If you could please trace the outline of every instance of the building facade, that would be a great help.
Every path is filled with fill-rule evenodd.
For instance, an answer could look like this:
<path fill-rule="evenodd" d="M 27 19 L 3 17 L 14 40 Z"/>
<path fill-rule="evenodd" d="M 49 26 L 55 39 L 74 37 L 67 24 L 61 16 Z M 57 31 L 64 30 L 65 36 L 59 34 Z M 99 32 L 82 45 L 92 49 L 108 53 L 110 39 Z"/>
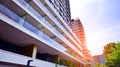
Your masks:
<path fill-rule="evenodd" d="M 72 64 L 75 67 L 84 67 L 82 66 L 86 63 L 83 58 L 84 56 L 83 51 L 82 53 L 83 48 L 79 39 L 71 29 L 68 25 L 69 20 L 70 22 L 71 17 L 69 5 L 69 0 L 0 0 L 0 66 L 3 67 L 22 67 L 26 66 L 35 67 L 55 67 L 57 63 L 57 65 L 61 65 L 62 67 L 66 67 Z"/>
<path fill-rule="evenodd" d="M 85 48 L 86 48 L 86 42 L 84 30 L 83 26 L 79 18 L 75 19 L 72 19 L 70 23 L 71 26 L 70 26 L 73 31 L 79 39 L 81 42 L 81 44 L 80 45 Z"/>
<path fill-rule="evenodd" d="M 67 24 L 71 19 L 71 15 L 70 10 L 69 0 L 49 0 L 51 3 L 55 8 L 59 14 L 63 19 Z"/>
<path fill-rule="evenodd" d="M 104 64 L 105 62 L 105 57 L 102 55 L 95 55 L 93 56 L 94 64 L 97 63 Z"/>
<path fill-rule="evenodd" d="M 80 43 L 80 45 L 82 47 L 82 50 L 81 51 L 83 54 L 84 55 L 84 61 L 87 62 L 86 64 L 88 65 L 88 64 L 91 64 L 91 62 L 92 61 L 91 58 L 93 57 L 90 55 L 90 53 L 89 53 L 90 51 L 87 49 L 87 46 L 86 46 L 86 38 L 85 38 L 85 32 L 84 32 L 84 28 L 79 18 L 73 19 L 71 20 L 71 22 L 70 22 L 70 27 L 77 37 L 77 36 L 81 43 Z M 87 63 L 89 63 L 87 64 Z"/>

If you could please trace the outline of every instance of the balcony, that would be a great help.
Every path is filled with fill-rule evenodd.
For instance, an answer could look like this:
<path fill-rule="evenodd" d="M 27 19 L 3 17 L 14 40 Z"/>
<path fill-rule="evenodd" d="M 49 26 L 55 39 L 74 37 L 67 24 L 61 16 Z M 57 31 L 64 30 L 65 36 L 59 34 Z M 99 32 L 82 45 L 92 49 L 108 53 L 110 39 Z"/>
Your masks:
<path fill-rule="evenodd" d="M 47 16 L 51 17 L 49 18 L 53 20 L 52 21 L 59 27 L 58 31 L 60 29 L 65 33 L 66 37 L 66 38 L 70 38 L 79 48 L 81 51 L 82 49 L 79 45 L 73 38 L 65 29 L 66 28 L 62 28 L 64 27 L 57 21 L 55 17 L 53 17 L 53 16 L 49 11 L 41 2 L 42 1 L 36 0 L 32 1 L 35 2 L 36 5 L 40 7 L 38 8 L 41 9 L 47 14 Z M 35 7 L 35 6 L 34 5 L 34 7 Z M 64 37 L 65 37 L 65 36 L 64 35 Z"/>
<path fill-rule="evenodd" d="M 76 52 L 80 55 L 82 55 L 81 51 L 80 53 L 79 50 L 76 49 L 64 36 L 59 32 L 51 25 L 49 23 L 45 18 L 38 14 L 38 12 L 37 12 L 27 3 L 23 0 L 18 0 L 20 1 L 16 0 L 13 0 L 14 4 L 15 3 L 22 8 L 29 14 L 33 17 L 44 26 L 46 27 L 44 28 L 46 28 L 53 33 L 61 40 L 74 50 L 76 51 L 74 52 Z"/>
<path fill-rule="evenodd" d="M 60 15 L 54 7 L 48 0 L 43 0 L 45 1 L 44 5 L 45 3 L 50 6 L 49 7 L 48 10 L 49 8 L 51 12 L 54 16 L 57 15 L 59 19 L 57 19 L 61 21 L 59 22 L 62 22 L 65 29 L 69 31 L 68 32 L 71 34 L 69 35 L 73 35 L 75 39 L 79 42 L 80 45 L 81 43 L 77 37 L 69 27 L 67 24 Z"/>
<path fill-rule="evenodd" d="M 57 53 L 60 54 L 63 57 L 67 56 L 68 59 L 70 59 L 71 58 L 72 60 L 74 60 L 74 61 L 79 61 L 80 63 L 81 61 L 78 60 L 65 52 L 67 49 L 60 45 L 59 43 L 49 37 L 49 36 L 45 35 L 44 33 L 37 29 L 37 28 L 31 25 L 29 22 L 26 21 L 26 20 L 21 19 L 21 17 L 20 17 L 8 9 L 7 8 L 0 4 L 0 19 L 5 22 L 1 22 L 1 24 L 3 24 L 4 25 L 6 23 L 16 28 L 16 29 L 19 29 L 17 30 L 19 32 L 22 31 L 22 35 L 25 35 L 26 36 L 25 38 L 22 38 L 22 36 L 19 35 L 19 34 L 15 34 L 16 36 L 14 36 L 14 34 L 11 33 L 12 36 L 14 36 L 14 37 L 12 37 L 12 39 L 16 40 L 16 39 L 19 39 L 19 38 L 14 39 L 14 37 L 20 37 L 22 41 L 23 40 L 23 43 L 27 41 L 25 41 L 26 40 L 26 37 L 28 37 L 28 34 L 30 38 L 27 39 L 31 39 L 32 38 L 34 40 L 34 39 L 37 39 L 36 43 L 38 44 L 38 46 L 43 47 L 43 46 L 46 47 L 47 49 L 44 49 L 44 48 L 38 48 L 38 52 L 40 52 L 41 50 L 42 49 L 42 50 L 44 52 L 44 51 L 49 51 L 49 53 L 53 53 L 53 54 L 56 54 Z M 1 27 L 8 28 L 9 29 L 9 26 L 1 26 Z M 7 34 L 7 33 L 4 33 L 4 36 L 6 34 L 8 36 L 10 33 Z M 41 44 L 42 41 L 44 43 L 44 45 Z M 7 32 L 9 31 L 10 32 L 10 30 L 4 29 L 7 30 Z M 30 42 L 35 42 L 31 40 Z M 22 44 L 19 44 L 20 46 L 22 46 Z M 25 35 L 26 32 L 27 36 Z M 25 46 L 24 43 L 23 46 Z M 48 45 L 48 46 L 45 46 L 45 45 Z M 15 41 L 12 41 L 15 42 Z M 19 31 L 19 30 L 21 30 Z M 4 10 L 3 9 L 4 9 Z M 16 31 L 16 30 L 15 30 Z M 24 32 L 24 33 L 23 33 Z M 31 37 L 30 37 L 31 36 Z M 34 39 L 33 38 L 34 38 Z M 24 40 L 25 39 L 25 40 Z M 49 47 L 48 47 L 49 46 Z M 54 49 L 53 49 L 54 48 Z M 62 53 L 62 54 L 61 54 Z"/>
<path fill-rule="evenodd" d="M 35 35 L 47 42 L 48 42 L 52 45 L 48 45 L 52 47 L 53 47 L 58 50 L 62 52 L 65 52 L 63 51 L 68 50 L 62 46 L 54 40 L 50 38 L 50 37 L 46 35 L 42 32 L 36 28 L 26 21 L 22 19 L 17 15 L 2 5 L 0 5 L 0 12 L 1 12 L 8 17 L 9 17 L 13 20 L 16 21 L 14 22 L 21 26 L 25 28 L 33 33 L 35 34 L 33 35 Z M 4 9 L 4 10 L 3 11 L 3 9 Z M 22 22 L 23 21 L 25 22 Z M 29 33 L 29 35 L 30 35 L 30 34 Z"/>

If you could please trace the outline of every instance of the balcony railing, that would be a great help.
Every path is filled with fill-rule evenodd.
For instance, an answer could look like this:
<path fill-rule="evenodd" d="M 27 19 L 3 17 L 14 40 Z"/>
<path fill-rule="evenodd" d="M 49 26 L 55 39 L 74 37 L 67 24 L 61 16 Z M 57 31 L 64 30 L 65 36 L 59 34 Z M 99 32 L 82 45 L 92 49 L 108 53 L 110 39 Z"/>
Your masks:
<path fill-rule="evenodd" d="M 47 8 L 45 8 L 45 6 L 38 0 L 34 0 L 35 3 L 39 5 L 38 6 L 44 10 L 45 12 L 54 22 L 66 35 L 68 35 L 69 38 L 74 42 L 76 42 L 74 43 L 78 45 L 78 48 L 79 46 L 81 50 L 81 48 L 78 44 L 72 37 L 65 29 L 66 28 L 62 28 L 64 27 L 54 18 L 56 17 L 52 17 L 54 16 L 49 12 Z"/>
<path fill-rule="evenodd" d="M 51 26 L 47 20 L 44 20 L 46 19 L 39 14 L 37 13 L 39 12 L 37 12 L 27 3 L 23 0 L 13 0 L 13 2 L 14 2 L 21 7 L 32 16 L 39 22 L 48 29 L 52 32 L 58 37 L 62 40 L 68 45 L 70 46 L 68 47 L 71 47 L 74 51 L 75 49 L 75 53 L 76 52 L 80 55 L 82 55 L 82 53 L 78 50 L 75 48 L 76 47 L 72 45 L 59 31 L 58 33 L 58 29 L 57 31 L 52 25 Z M 32 13 L 32 11 L 33 11 L 33 12 Z M 40 17 L 40 18 L 39 19 L 39 17 Z"/>
<path fill-rule="evenodd" d="M 43 17 L 37 12 L 27 3 L 23 0 L 19 0 L 20 3 L 30 11 L 34 14 L 32 15 L 35 15 L 37 18 L 38 19 L 42 20 L 45 25 L 46 26 L 50 29 L 51 29 L 55 32 L 57 32 L 55 33 L 61 37 L 64 37 L 62 36 L 61 35 L 53 26 L 49 24 L 49 22 L 45 20 L 45 17 Z M 41 23 L 42 23 L 42 22 L 41 21 Z"/>
<path fill-rule="evenodd" d="M 52 3 L 49 2 L 51 1 L 45 0 L 46 4 L 47 2 L 50 7 L 59 18 L 62 22 L 67 28 L 70 32 L 71 34 L 72 32 L 72 34 L 79 43 L 80 45 L 81 43 L 78 38 L 68 26 L 67 24 L 61 16 L 54 7 Z"/>
<path fill-rule="evenodd" d="M 78 61 L 80 60 L 78 60 L 74 57 L 73 57 L 64 51 L 68 50 L 62 46 L 54 40 L 49 37 L 42 32 L 40 31 L 36 28 L 30 24 L 26 21 L 24 20 L 24 23 L 22 25 L 19 23 L 22 21 L 19 21 L 24 19 L 21 19 L 21 17 L 20 17 L 7 8 L 1 4 L 0 5 L 0 13 L 1 13 L 12 19 L 14 21 L 19 25 L 20 25 L 23 27 L 34 33 L 36 35 L 42 39 L 43 39 L 51 44 L 59 50 L 69 56 L 77 60 Z M 4 9 L 4 10 L 3 11 L 3 9 Z"/>
<path fill-rule="evenodd" d="M 46 41 L 56 48 L 58 50 L 73 58 L 77 60 L 77 59 L 73 57 L 64 51 L 68 50 L 59 44 L 59 43 L 52 39 L 48 36 L 39 30 L 28 22 L 20 17 L 10 10 L 1 4 L 0 5 L 0 13 L 1 13 L 12 19 L 14 21 L 19 25 L 20 25 L 25 28 L 32 32 L 36 35 L 42 39 Z M 19 20 L 23 20 L 24 21 L 22 25 L 19 23 L 23 22 Z M 44 20 L 46 19 L 41 19 L 45 21 L 44 24 L 45 23 L 49 23 L 46 21 Z M 33 13 L 37 15 L 36 12 L 34 13 L 34 9 L 33 12 L 31 13 Z M 39 18 L 44 18 L 39 16 L 41 15 L 38 15 Z M 27 7 L 30 5 L 25 6 Z M 53 28 L 53 29 L 57 30 L 54 28 Z M 59 33 L 58 30 L 57 32 Z M 73 48 L 75 49 L 74 46 Z M 29 8 L 30 8 L 30 7 L 29 6 Z M 32 9 L 32 8 L 31 7 L 31 9 Z M 48 25 L 49 25 L 50 24 L 48 24 Z"/>
<path fill-rule="evenodd" d="M 56 41 L 52 39 L 48 36 L 36 28 L 28 22 L 23 19 L 8 9 L 2 5 L 0 3 L 0 12 L 2 13 L 13 20 L 17 23 L 20 24 L 22 26 L 35 34 L 39 37 L 43 39 L 51 44 L 58 49 L 64 52 L 64 51 L 68 49 L 65 48 L 57 42 Z M 19 20 L 24 20 L 23 24 L 22 25 L 20 23 L 22 22 Z"/>

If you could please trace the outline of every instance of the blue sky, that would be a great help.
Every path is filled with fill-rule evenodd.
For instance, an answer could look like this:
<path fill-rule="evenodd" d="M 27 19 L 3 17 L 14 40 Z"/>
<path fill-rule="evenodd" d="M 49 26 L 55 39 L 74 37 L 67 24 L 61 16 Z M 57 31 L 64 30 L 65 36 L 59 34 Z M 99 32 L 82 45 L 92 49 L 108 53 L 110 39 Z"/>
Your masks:
<path fill-rule="evenodd" d="M 93 55 L 102 54 L 104 45 L 105 45 L 110 42 L 115 42 L 120 41 L 120 0 L 70 0 L 70 1 L 71 12 L 72 18 L 76 18 L 79 17 L 84 27 L 85 32 L 86 36 L 87 46 L 90 51 L 91 49 L 91 54 Z"/>

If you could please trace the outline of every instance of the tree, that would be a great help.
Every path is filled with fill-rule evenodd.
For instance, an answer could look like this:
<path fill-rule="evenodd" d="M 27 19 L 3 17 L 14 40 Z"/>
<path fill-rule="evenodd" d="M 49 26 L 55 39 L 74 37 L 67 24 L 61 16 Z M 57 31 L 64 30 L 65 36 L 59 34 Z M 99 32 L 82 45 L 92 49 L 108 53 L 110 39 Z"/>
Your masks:
<path fill-rule="evenodd" d="M 96 67 L 107 67 L 103 64 L 97 63 L 93 66 Z"/>
<path fill-rule="evenodd" d="M 118 42 L 116 43 L 112 42 L 114 43 L 108 43 L 104 48 L 104 50 L 103 54 L 105 57 L 106 61 L 105 62 L 108 67 L 116 67 L 120 65 L 120 43 Z"/>
<path fill-rule="evenodd" d="M 105 47 L 104 45 L 104 50 L 103 54 L 106 58 L 108 55 L 109 54 L 113 52 L 114 51 L 112 51 L 115 46 L 116 43 L 112 43 L 114 42 L 110 43 L 108 43 Z"/>

